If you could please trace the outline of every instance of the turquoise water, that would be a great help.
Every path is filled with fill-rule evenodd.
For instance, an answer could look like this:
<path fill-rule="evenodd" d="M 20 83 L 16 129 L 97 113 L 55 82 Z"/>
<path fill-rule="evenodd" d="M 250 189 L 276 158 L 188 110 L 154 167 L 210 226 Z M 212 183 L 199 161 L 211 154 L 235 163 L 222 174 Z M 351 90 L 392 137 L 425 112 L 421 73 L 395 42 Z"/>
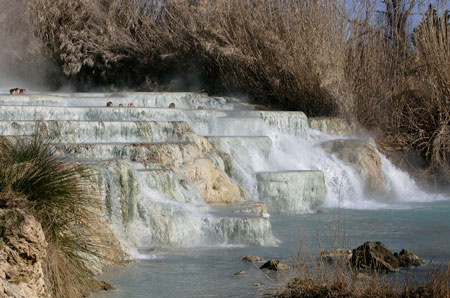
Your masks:
<path fill-rule="evenodd" d="M 98 278 L 114 284 L 116 291 L 93 295 L 97 298 L 106 297 L 238 297 L 259 297 L 285 283 L 291 274 L 271 274 L 268 278 L 252 264 L 238 259 L 244 255 L 257 255 L 266 259 L 273 258 L 281 259 L 289 264 L 293 264 L 301 244 L 310 253 L 317 254 L 319 233 L 323 249 L 331 248 L 332 236 L 338 234 L 343 235 L 348 248 L 353 248 L 367 241 L 382 241 L 391 251 L 398 251 L 404 248 L 411 250 L 426 262 L 439 262 L 444 258 L 450 258 L 450 201 L 409 205 L 408 209 L 396 210 L 375 210 L 325 209 L 323 213 L 300 215 L 272 215 L 271 220 L 274 235 L 281 241 L 279 245 L 274 247 L 245 246 L 200 248 L 185 250 L 157 251 L 146 252 L 150 259 L 134 261 L 127 265 L 109 268 Z M 400 274 L 420 279 L 424 277 L 427 266 L 400 271 Z M 236 276 L 235 273 L 242 270 L 247 273 L 243 276 Z M 336 227 L 341 227 L 337 233 Z"/>

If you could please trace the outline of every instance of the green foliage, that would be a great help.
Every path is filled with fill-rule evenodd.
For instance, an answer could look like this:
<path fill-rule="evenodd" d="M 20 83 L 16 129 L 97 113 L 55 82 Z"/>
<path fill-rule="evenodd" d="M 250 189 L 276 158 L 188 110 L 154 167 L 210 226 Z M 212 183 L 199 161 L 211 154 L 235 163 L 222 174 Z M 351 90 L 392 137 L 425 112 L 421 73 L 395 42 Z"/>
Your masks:
<path fill-rule="evenodd" d="M 37 134 L 30 138 L 0 138 L 0 188 L 3 192 L 10 191 L 27 199 L 31 208 L 45 230 L 53 236 L 57 235 L 69 224 L 78 221 L 84 210 L 89 198 L 86 194 L 83 181 L 86 172 L 82 164 L 76 164 L 57 154 L 49 142 L 46 142 L 42 136 Z"/>
<path fill-rule="evenodd" d="M 89 292 L 88 279 L 92 274 L 86 264 L 92 256 L 97 256 L 94 244 L 90 237 L 89 223 L 92 219 L 90 209 L 93 205 L 88 189 L 87 182 L 88 176 L 86 168 L 82 165 L 71 161 L 66 157 L 57 154 L 50 141 L 44 138 L 37 130 L 33 137 L 14 138 L 0 137 L 0 208 L 20 208 L 31 214 L 40 222 L 49 246 L 45 270 L 51 291 L 54 297 L 79 297 Z M 6 218 L 11 211 L 4 214 L 2 221 L 10 226 L 14 222 Z"/>

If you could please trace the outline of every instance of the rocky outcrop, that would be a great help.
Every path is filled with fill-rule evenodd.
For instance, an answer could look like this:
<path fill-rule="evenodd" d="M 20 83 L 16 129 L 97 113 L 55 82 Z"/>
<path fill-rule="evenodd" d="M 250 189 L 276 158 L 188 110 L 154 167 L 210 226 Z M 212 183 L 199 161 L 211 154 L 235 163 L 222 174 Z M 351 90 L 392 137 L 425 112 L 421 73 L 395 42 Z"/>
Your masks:
<path fill-rule="evenodd" d="M 336 117 L 309 117 L 308 121 L 310 128 L 315 129 L 328 134 L 341 135 L 355 135 L 357 131 L 356 126 L 351 123 L 345 119 Z"/>
<path fill-rule="evenodd" d="M 283 263 L 279 260 L 270 260 L 268 261 L 260 267 L 260 269 L 264 269 L 278 271 L 285 270 L 289 270 L 291 269 L 288 265 Z"/>
<path fill-rule="evenodd" d="M 356 171 L 361 177 L 364 183 L 365 190 L 367 194 L 385 195 L 390 191 L 384 174 L 381 168 L 381 161 L 380 157 L 371 144 L 361 140 L 349 139 L 339 139 L 325 142 L 321 145 L 324 150 L 330 153 L 334 153 L 338 158 L 355 169 Z"/>
<path fill-rule="evenodd" d="M 402 267 L 419 266 L 423 263 L 421 259 L 419 257 L 408 250 L 404 249 L 403 249 L 398 253 L 394 253 L 394 257 L 396 257 L 399 261 L 399 266 Z"/>
<path fill-rule="evenodd" d="M 246 191 L 235 185 L 224 171 L 225 167 L 222 160 L 204 137 L 196 136 L 192 138 L 192 143 L 181 146 L 155 145 L 151 145 L 148 156 L 152 158 L 148 161 L 159 163 L 183 174 L 195 185 L 201 194 L 205 202 L 209 204 L 222 204 L 229 205 L 236 202 L 250 200 L 250 197 Z"/>
<path fill-rule="evenodd" d="M 397 258 L 395 258 L 391 251 L 388 250 L 383 243 L 379 242 L 367 242 L 362 245 L 356 248 L 352 252 L 351 263 L 353 267 L 357 268 L 366 269 L 382 270 L 389 271 L 394 271 L 399 267 L 399 263 Z"/>
<path fill-rule="evenodd" d="M 47 257 L 47 244 L 44 233 L 40 224 L 33 216 L 17 209 L 0 209 L 0 297 L 51 297 L 44 273 L 43 267 Z M 105 265 L 121 263 L 124 256 L 119 242 L 101 217 L 98 215 L 91 218 L 89 229 L 91 248 L 96 250 L 89 254 L 78 251 L 80 259 L 91 274 L 99 274 Z M 104 282 L 95 280 L 87 280 L 90 290 L 97 291 L 110 290 L 111 286 Z"/>
<path fill-rule="evenodd" d="M 38 297 L 49 297 L 48 289 L 45 282 L 43 268 L 43 263 L 46 257 L 46 253 L 47 243 L 41 225 L 36 221 L 34 217 L 18 210 L 0 209 L 1 228 L 0 249 L 0 297 L 25 297 L 29 298 Z"/>
<path fill-rule="evenodd" d="M 417 266 L 421 264 L 421 260 L 415 255 L 407 250 L 403 250 L 398 254 L 394 254 L 386 248 L 384 244 L 380 242 L 367 242 L 352 250 L 352 256 L 350 260 L 351 265 L 355 268 L 389 271 L 395 271 L 401 267 Z"/>
<path fill-rule="evenodd" d="M 207 159 L 198 159 L 190 163 L 185 165 L 181 170 L 195 185 L 202 195 L 206 203 L 211 204 L 222 204 L 229 205 L 236 202 L 250 200 L 250 197 L 247 192 L 242 190 L 235 184 L 231 180 L 222 170 L 214 168 L 214 167 L 211 161 Z"/>

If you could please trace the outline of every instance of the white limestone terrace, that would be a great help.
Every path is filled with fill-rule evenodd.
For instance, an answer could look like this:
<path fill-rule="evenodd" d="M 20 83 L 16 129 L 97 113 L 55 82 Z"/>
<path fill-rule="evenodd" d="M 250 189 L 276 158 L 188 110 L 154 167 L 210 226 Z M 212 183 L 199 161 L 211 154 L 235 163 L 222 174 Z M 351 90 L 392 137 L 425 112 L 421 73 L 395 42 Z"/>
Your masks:
<path fill-rule="evenodd" d="M 15 96 L 5 95 L 0 95 L 1 120 L 13 121 L 28 120 L 79 121 L 186 121 L 197 134 L 204 135 L 237 135 L 237 131 L 229 131 L 237 126 L 232 124 L 238 122 L 241 128 L 243 123 L 250 135 L 264 135 L 264 131 L 261 131 L 261 121 L 270 126 L 278 129 L 284 133 L 305 137 L 308 124 L 306 116 L 301 112 L 287 112 L 253 111 L 250 105 L 241 102 L 237 99 L 226 97 L 210 97 L 201 93 L 180 93 L 89 93 L 35 94 Z M 119 107 L 120 102 L 126 107 L 131 101 L 135 105 L 134 109 L 123 108 Z M 112 101 L 115 107 L 106 107 L 106 102 Z M 168 109 L 169 103 L 174 103 L 177 109 Z M 198 107 L 205 107 L 207 110 L 199 110 Z M 223 127 L 224 131 L 216 130 Z M 48 109 L 49 105 L 53 109 Z"/>
<path fill-rule="evenodd" d="M 41 133 L 45 133 L 49 138 L 62 143 L 104 143 L 113 140 L 116 142 L 167 142 L 187 141 L 192 140 L 196 135 L 185 121 L 105 121 L 59 121 L 55 120 L 41 121 L 27 120 L 29 121 L 0 121 L 0 130 L 3 135 L 15 136 L 20 135 L 31 135 L 35 133 L 37 128 Z"/>
<path fill-rule="evenodd" d="M 64 94 L 60 95 L 36 94 L 22 96 L 0 95 L 0 136 L 30 136 L 37 131 L 48 136 L 54 143 L 57 150 L 87 163 L 95 174 L 93 184 L 101 195 L 105 216 L 111 223 L 125 247 L 145 248 L 151 246 L 188 247 L 216 245 L 245 244 L 273 245 L 277 242 L 271 232 L 271 227 L 265 205 L 251 200 L 245 191 L 223 180 L 224 163 L 209 143 L 195 132 L 206 135 L 210 132 L 210 125 L 216 117 L 226 116 L 225 111 L 242 105 L 237 101 L 220 98 L 209 98 L 202 94 L 186 93 L 164 94 Z M 205 204 L 205 194 L 214 196 L 221 191 L 228 192 L 224 198 L 236 200 L 225 203 L 232 205 L 219 208 Z M 136 107 L 117 107 L 120 102 L 125 105 L 132 101 Z M 106 101 L 113 101 L 116 107 L 105 107 Z M 177 109 L 167 109 L 168 104 L 174 102 Z M 206 106 L 206 110 L 198 110 L 197 106 Z M 192 166 L 194 176 L 190 176 Z"/>
<path fill-rule="evenodd" d="M 93 175 L 92 187 L 100 194 L 103 212 L 126 247 L 145 248 L 153 246 L 182 247 L 237 245 L 273 245 L 277 242 L 272 234 L 268 212 L 295 213 L 313 212 L 322 206 L 352 208 L 377 208 L 386 206 L 386 199 L 373 200 L 365 195 L 361 171 L 322 148 L 321 143 L 330 140 L 354 138 L 355 129 L 342 119 L 320 118 L 308 119 L 303 112 L 258 111 L 234 98 L 212 97 L 199 93 L 126 93 L 39 93 L 27 95 L 0 95 L 0 136 L 30 136 L 37 131 L 49 137 L 57 150 L 89 165 Z M 382 161 L 383 171 L 394 178 L 407 175 L 399 172 L 383 156 Z M 409 198 L 411 193 L 420 191 L 408 180 L 400 196 Z M 110 100 L 115 107 L 105 107 Z M 170 103 L 176 104 L 174 109 L 168 109 Z M 136 107 L 126 107 L 131 101 Z"/>
<path fill-rule="evenodd" d="M 179 154 L 198 140 L 197 135 L 210 136 L 210 141 L 219 154 L 220 158 L 208 156 L 217 167 L 221 157 L 225 162 L 225 166 L 220 166 L 240 185 L 247 189 L 255 200 L 261 199 L 257 189 L 256 171 L 271 171 L 267 164 L 272 145 L 271 138 L 265 136 L 269 128 L 283 134 L 305 139 L 309 139 L 307 116 L 301 112 L 289 112 L 255 111 L 248 105 L 234 98 L 212 97 L 199 93 L 131 93 L 65 93 L 35 94 L 15 96 L 0 95 L 0 135 L 31 135 L 37 127 L 58 143 L 57 148 L 62 152 L 73 154 L 77 158 L 86 159 L 123 159 L 137 164 L 138 168 L 159 169 L 164 167 L 148 158 L 150 147 L 169 148 L 172 155 L 175 151 Z M 319 203 L 323 201 L 324 189 L 315 200 Z M 306 200 L 306 198 L 291 196 L 292 200 Z M 309 207 L 302 209 L 296 208 L 296 212 L 308 211 Z M 108 101 L 113 102 L 114 107 L 105 107 Z M 167 108 L 170 103 L 175 103 L 176 109 Z M 295 187 L 295 182 L 290 178 L 289 186 Z M 129 102 L 134 103 L 134 108 L 127 108 Z M 277 211 L 289 211 L 282 208 L 272 208 Z M 307 205 L 294 203 L 290 205 L 303 206 Z M 117 107 L 121 102 L 125 107 Z M 279 169 L 274 169 L 276 176 Z M 197 109 L 203 106 L 207 109 Z"/>
<path fill-rule="evenodd" d="M 234 98 L 218 97 L 210 97 L 205 94 L 200 93 L 182 92 L 173 92 L 169 93 L 161 92 L 145 92 L 133 93 L 67 93 L 63 94 L 53 93 L 38 93 L 27 95 L 23 95 L 12 97 L 8 95 L 0 95 L 0 105 L 18 105 L 55 106 L 101 107 L 105 107 L 107 102 L 112 102 L 115 108 L 122 104 L 126 107 L 129 103 L 133 103 L 137 107 L 152 107 L 167 108 L 173 102 L 178 109 L 197 109 L 204 106 L 210 109 L 232 110 L 237 107 L 241 109 L 247 107 Z"/>

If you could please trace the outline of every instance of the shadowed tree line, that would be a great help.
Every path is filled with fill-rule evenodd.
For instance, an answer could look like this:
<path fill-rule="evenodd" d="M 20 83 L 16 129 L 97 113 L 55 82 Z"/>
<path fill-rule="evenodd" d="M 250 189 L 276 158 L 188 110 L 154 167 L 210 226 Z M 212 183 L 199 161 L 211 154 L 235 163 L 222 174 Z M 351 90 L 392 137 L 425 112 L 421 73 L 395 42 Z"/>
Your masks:
<path fill-rule="evenodd" d="M 344 1 L 252 0 L 248 1 L 234 0 L 113 0 L 91 1 L 65 0 L 3 0 L 8 8 L 1 13 L 0 20 L 11 43 L 4 48 L 32 49 L 20 51 L 10 51 L 10 63 L 24 62 L 30 68 L 46 60 L 47 81 L 54 89 L 68 82 L 80 90 L 96 88 L 110 89 L 193 91 L 205 90 L 210 94 L 243 94 L 254 102 L 279 109 L 302 110 L 309 116 L 339 115 L 358 122 L 376 134 L 383 150 L 397 157 L 397 164 L 407 168 L 410 160 L 407 156 L 416 155 L 426 163 L 426 173 L 445 182 L 450 178 L 450 85 L 450 71 L 449 14 L 441 9 L 415 0 L 365 0 L 351 6 Z M 411 22 L 412 12 L 422 14 L 416 25 Z M 21 11 L 25 18 L 14 18 L 16 11 Z M 444 0 L 442 7 L 449 4 Z"/>

